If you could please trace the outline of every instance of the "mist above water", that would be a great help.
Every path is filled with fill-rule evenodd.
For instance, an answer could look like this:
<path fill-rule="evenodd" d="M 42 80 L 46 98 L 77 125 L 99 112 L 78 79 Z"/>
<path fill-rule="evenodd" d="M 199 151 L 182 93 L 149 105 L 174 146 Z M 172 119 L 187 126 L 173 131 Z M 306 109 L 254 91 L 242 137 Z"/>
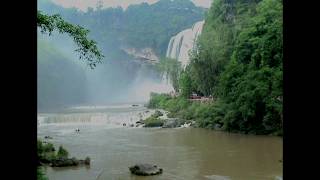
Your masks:
<path fill-rule="evenodd" d="M 136 78 L 132 84 L 129 88 L 127 94 L 129 102 L 146 102 L 149 100 L 151 91 L 152 92 L 163 93 L 168 93 L 174 90 L 172 86 L 169 82 L 162 78 L 147 78 L 142 75 L 142 73 L 139 73 L 136 77 Z"/>
<path fill-rule="evenodd" d="M 134 58 L 123 55 L 112 56 L 106 49 L 105 52 L 106 58 L 92 71 L 84 62 L 79 60 L 77 55 L 74 51 L 76 48 L 69 37 L 63 35 L 55 34 L 51 37 L 40 34 L 38 36 L 40 40 L 49 44 L 51 49 L 47 51 L 55 53 L 43 53 L 47 47 L 38 46 L 38 109 L 45 109 L 59 107 L 65 107 L 79 105 L 105 105 L 123 103 L 145 103 L 150 99 L 150 92 L 167 93 L 173 90 L 171 84 L 162 78 L 160 74 L 155 69 L 153 65 L 133 59 Z M 72 100 L 66 101 L 70 96 L 75 96 Z M 75 68 L 79 71 L 72 72 Z M 74 84 L 78 84 L 77 88 Z M 83 75 L 83 78 L 78 78 Z M 61 76 L 59 79 L 55 78 Z"/>

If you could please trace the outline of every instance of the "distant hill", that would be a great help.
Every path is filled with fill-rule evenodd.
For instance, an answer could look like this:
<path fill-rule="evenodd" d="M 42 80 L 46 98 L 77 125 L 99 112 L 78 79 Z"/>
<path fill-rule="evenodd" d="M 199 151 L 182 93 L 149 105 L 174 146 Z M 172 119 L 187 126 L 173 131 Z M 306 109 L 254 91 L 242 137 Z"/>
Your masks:
<path fill-rule="evenodd" d="M 138 48 L 151 48 L 160 56 L 164 56 L 169 42 L 170 38 L 181 31 L 192 26 L 195 22 L 204 19 L 205 8 L 196 7 L 191 1 L 183 0 L 177 0 L 173 1 L 169 0 L 161 0 L 156 3 L 150 5 L 146 3 L 131 5 L 125 10 L 121 8 L 110 8 L 94 10 L 92 8 L 85 12 L 79 10 L 74 8 L 64 8 L 47 0 L 40 0 L 38 3 L 38 9 L 50 14 L 59 13 L 67 20 L 73 23 L 78 24 L 91 30 L 90 36 L 98 41 L 99 45 L 106 51 L 121 47 Z"/>

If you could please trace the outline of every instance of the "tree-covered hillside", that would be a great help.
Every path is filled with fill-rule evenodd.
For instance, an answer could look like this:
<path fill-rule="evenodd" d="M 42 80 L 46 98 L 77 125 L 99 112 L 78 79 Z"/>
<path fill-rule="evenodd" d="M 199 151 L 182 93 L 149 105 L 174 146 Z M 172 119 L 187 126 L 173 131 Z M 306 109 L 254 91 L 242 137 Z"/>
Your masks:
<path fill-rule="evenodd" d="M 187 67 L 180 78 L 180 93 L 186 97 L 193 91 L 206 96 L 213 96 L 213 102 L 206 105 L 201 105 L 197 106 L 192 103 L 178 99 L 174 100 L 163 97 L 162 101 L 156 98 L 159 106 L 163 108 L 168 108 L 174 111 L 178 116 L 189 119 L 196 119 L 199 126 L 213 128 L 217 126 L 222 126 L 224 130 L 239 132 L 261 134 L 268 134 L 273 133 L 282 134 L 282 107 L 283 85 L 283 71 L 282 67 L 283 59 L 283 36 L 282 32 L 283 22 L 282 10 L 283 6 L 281 0 L 214 0 L 205 20 L 204 29 L 198 41 L 196 50 L 192 54 L 191 62 Z M 157 103 L 151 101 L 155 107 Z M 169 104 L 164 103 L 166 98 Z"/>
<path fill-rule="evenodd" d="M 187 28 L 189 28 L 196 22 L 203 19 L 205 10 L 203 8 L 197 7 L 190 1 L 186 0 L 178 0 L 174 1 L 166 0 L 160 0 L 159 2 L 150 5 L 146 3 L 131 5 L 125 10 L 121 8 L 105 8 L 107 9 L 98 8 L 95 10 L 89 7 L 87 12 L 80 11 L 74 8 L 63 8 L 46 0 L 40 0 L 38 3 L 38 9 L 50 14 L 60 13 L 63 18 L 73 23 L 78 24 L 90 30 L 90 35 L 94 39 L 98 41 L 98 44 L 103 46 L 105 51 L 104 54 L 107 56 L 108 49 L 112 50 L 116 47 L 122 47 L 120 46 L 139 48 L 152 47 L 159 56 L 164 56 L 170 38 L 179 32 Z"/>

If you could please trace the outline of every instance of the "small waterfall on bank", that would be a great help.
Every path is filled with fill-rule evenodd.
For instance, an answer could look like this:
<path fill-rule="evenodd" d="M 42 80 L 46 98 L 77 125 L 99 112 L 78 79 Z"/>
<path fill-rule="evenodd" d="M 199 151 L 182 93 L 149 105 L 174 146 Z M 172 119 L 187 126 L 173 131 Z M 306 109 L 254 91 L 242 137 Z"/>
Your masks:
<path fill-rule="evenodd" d="M 189 55 L 189 51 L 193 49 L 196 41 L 198 37 L 201 33 L 203 28 L 204 22 L 205 21 L 199 21 L 192 26 L 192 28 L 184 30 L 179 33 L 171 38 L 167 48 L 166 57 L 176 59 L 181 62 L 183 68 L 185 68 L 188 63 L 189 63 L 190 59 Z"/>

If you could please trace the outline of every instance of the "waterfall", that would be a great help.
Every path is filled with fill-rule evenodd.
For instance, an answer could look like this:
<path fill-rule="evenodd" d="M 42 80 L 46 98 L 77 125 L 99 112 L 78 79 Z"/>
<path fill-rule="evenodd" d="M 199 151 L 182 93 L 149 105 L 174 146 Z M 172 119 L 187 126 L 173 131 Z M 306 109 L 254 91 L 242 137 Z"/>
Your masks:
<path fill-rule="evenodd" d="M 185 68 L 188 63 L 189 63 L 190 59 L 189 55 L 189 51 L 193 49 L 198 36 L 200 35 L 204 24 L 204 21 L 200 21 L 191 26 L 193 27 L 182 31 L 176 35 L 171 38 L 169 42 L 166 54 L 166 57 L 176 59 L 181 62 L 183 68 Z"/>

